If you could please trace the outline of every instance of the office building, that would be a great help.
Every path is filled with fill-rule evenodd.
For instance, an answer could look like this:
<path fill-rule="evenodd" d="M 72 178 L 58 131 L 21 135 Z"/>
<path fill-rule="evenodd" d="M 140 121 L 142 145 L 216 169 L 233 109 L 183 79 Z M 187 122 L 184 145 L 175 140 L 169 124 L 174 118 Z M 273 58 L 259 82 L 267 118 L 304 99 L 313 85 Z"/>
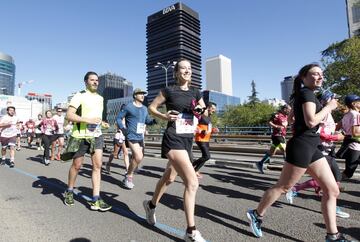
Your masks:
<path fill-rule="evenodd" d="M 228 58 L 222 55 L 217 56 L 206 59 L 206 76 L 207 90 L 212 90 L 223 93 L 227 95 L 232 96 L 232 76 L 231 59 Z"/>
<path fill-rule="evenodd" d="M 219 92 L 211 90 L 204 90 L 202 93 L 203 99 L 206 105 L 207 104 L 210 102 L 216 103 L 217 107 L 217 113 L 221 114 L 224 112 L 225 112 L 227 106 L 233 106 L 240 105 L 241 103 L 241 101 L 239 97 L 236 97 Z"/>
<path fill-rule="evenodd" d="M 41 103 L 36 100 L 31 100 L 31 101 L 25 98 L 26 97 L 4 95 L 0 94 L 0 117 L 6 115 L 8 106 L 14 106 L 16 109 L 16 115 L 19 120 L 25 122 L 31 118 L 36 119 L 37 115 L 42 113 L 43 107 Z"/>
<path fill-rule="evenodd" d="M 346 0 L 346 8 L 347 14 L 348 30 L 349 36 L 350 38 L 354 36 L 360 36 L 360 0 Z"/>
<path fill-rule="evenodd" d="M 106 119 L 107 109 L 107 104 L 108 100 L 125 97 L 132 96 L 133 88 L 132 82 L 128 81 L 123 77 L 113 73 L 107 73 L 99 76 L 99 80 L 98 93 L 104 98 L 104 102 L 103 119 Z"/>
<path fill-rule="evenodd" d="M 51 110 L 52 108 L 52 95 L 48 94 L 41 94 L 30 92 L 24 97 L 27 99 L 31 101 L 34 100 L 36 100 L 42 104 L 43 104 L 43 106 L 42 113 L 44 114 L 47 110 Z"/>
<path fill-rule="evenodd" d="M 14 95 L 15 83 L 15 66 L 14 61 L 12 57 L 6 54 L 0 52 L 0 94 L 9 95 Z"/>
<path fill-rule="evenodd" d="M 175 4 L 167 7 L 160 11 L 148 16 L 146 28 L 147 46 L 147 86 L 149 103 L 156 97 L 160 90 L 167 85 L 170 86 L 175 84 L 173 74 L 172 63 L 180 58 L 185 58 L 191 61 L 192 65 L 192 86 L 202 89 L 201 76 L 201 54 L 200 25 L 199 14 L 181 2 Z"/>
<path fill-rule="evenodd" d="M 107 114 L 106 119 L 108 123 L 112 126 L 115 125 L 116 121 L 116 118 L 120 111 L 123 105 L 125 105 L 133 101 L 133 97 L 131 96 L 132 97 L 127 97 L 119 98 L 108 100 L 107 105 Z"/>
<path fill-rule="evenodd" d="M 284 78 L 284 79 L 281 83 L 281 95 L 283 100 L 287 103 L 289 103 L 290 97 L 293 91 L 294 79 L 296 78 L 293 76 L 288 76 Z"/>

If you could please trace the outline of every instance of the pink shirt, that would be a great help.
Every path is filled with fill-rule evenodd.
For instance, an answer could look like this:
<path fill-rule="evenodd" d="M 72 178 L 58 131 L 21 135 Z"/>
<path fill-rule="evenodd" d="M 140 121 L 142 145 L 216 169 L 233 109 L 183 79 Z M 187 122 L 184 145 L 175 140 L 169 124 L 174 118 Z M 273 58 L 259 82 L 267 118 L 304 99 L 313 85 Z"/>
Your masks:
<path fill-rule="evenodd" d="M 345 133 L 345 135 L 349 135 L 352 136 L 352 127 L 355 126 L 359 126 L 360 124 L 360 114 L 358 111 L 352 110 L 347 113 L 344 116 L 342 120 L 342 127 Z M 360 151 L 360 143 L 354 142 L 353 142 L 349 144 L 349 147 L 350 149 Z"/>

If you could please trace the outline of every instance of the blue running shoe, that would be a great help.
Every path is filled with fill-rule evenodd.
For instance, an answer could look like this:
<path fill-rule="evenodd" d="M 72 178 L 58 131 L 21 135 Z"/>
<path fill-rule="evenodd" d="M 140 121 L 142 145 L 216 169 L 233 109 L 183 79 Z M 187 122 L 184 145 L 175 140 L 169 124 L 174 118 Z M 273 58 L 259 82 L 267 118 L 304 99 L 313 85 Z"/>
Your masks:
<path fill-rule="evenodd" d="M 256 166 L 260 173 L 263 174 L 264 174 L 263 167 L 263 163 L 259 162 L 256 162 Z"/>
<path fill-rule="evenodd" d="M 250 226 L 253 234 L 257 237 L 262 237 L 262 233 L 261 228 L 262 220 L 256 217 L 255 212 L 255 210 L 253 210 L 249 209 L 247 212 L 247 216 L 250 222 Z"/>

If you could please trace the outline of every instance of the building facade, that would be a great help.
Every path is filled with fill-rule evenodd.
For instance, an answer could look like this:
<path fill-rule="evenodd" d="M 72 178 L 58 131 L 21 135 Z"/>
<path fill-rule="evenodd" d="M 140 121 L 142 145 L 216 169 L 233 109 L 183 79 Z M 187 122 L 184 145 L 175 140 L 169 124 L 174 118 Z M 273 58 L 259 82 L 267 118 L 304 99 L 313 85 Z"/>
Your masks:
<path fill-rule="evenodd" d="M 219 92 L 218 92 L 211 90 L 204 90 L 202 93 L 203 99 L 206 104 L 207 104 L 210 102 L 212 102 L 216 104 L 217 106 L 217 113 L 221 114 L 225 111 L 227 106 L 233 106 L 240 105 L 241 103 L 241 101 L 239 97 L 236 97 L 232 96 Z"/>
<path fill-rule="evenodd" d="M 172 74 L 172 67 L 167 65 L 181 58 L 185 58 L 191 61 L 192 65 L 192 86 L 202 89 L 201 72 L 201 51 L 200 28 L 200 22 L 198 13 L 182 3 L 177 3 L 167 7 L 160 11 L 148 16 L 146 28 L 147 46 L 147 86 L 149 103 L 156 97 L 160 90 L 166 86 L 166 82 L 170 86 L 176 84 Z M 165 72 L 165 68 L 161 68 L 159 64 L 160 63 L 169 68 Z"/>
<path fill-rule="evenodd" d="M 13 58 L 10 56 L 0 52 L 0 94 L 9 95 L 14 95 L 15 87 L 15 66 Z"/>
<path fill-rule="evenodd" d="M 347 16 L 348 28 L 349 36 L 350 38 L 354 36 L 360 36 L 360 0 L 346 0 L 346 6 Z"/>
<path fill-rule="evenodd" d="M 212 90 L 226 94 L 230 96 L 234 95 L 233 94 L 232 87 L 232 76 L 231 59 L 228 58 L 222 55 L 217 56 L 206 59 L 206 76 L 207 90 Z"/>
<path fill-rule="evenodd" d="M 114 126 L 116 122 L 116 118 L 120 111 L 123 105 L 125 105 L 133 101 L 133 97 L 122 97 L 124 98 L 120 98 L 108 100 L 107 105 L 107 115 L 106 119 L 111 126 Z"/>
<path fill-rule="evenodd" d="M 284 78 L 284 79 L 281 83 L 281 95 L 283 100 L 287 103 L 289 103 L 291 94 L 292 94 L 293 90 L 294 81 L 295 77 L 293 76 L 288 76 Z"/>
<path fill-rule="evenodd" d="M 100 75 L 99 78 L 99 84 L 97 92 L 104 98 L 104 102 L 103 119 L 106 119 L 107 113 L 107 104 L 109 100 L 114 99 L 132 96 L 133 88 L 132 82 L 128 81 L 123 77 L 113 73 L 105 73 L 107 74 Z"/>
<path fill-rule="evenodd" d="M 42 104 L 36 100 L 29 100 L 24 97 L 4 95 L 0 94 L 0 117 L 1 117 L 7 113 L 7 110 L 6 110 L 8 106 L 14 106 L 16 109 L 16 115 L 19 120 L 25 122 L 31 118 L 35 120 L 38 114 L 42 114 L 43 112 L 43 104 Z"/>
<path fill-rule="evenodd" d="M 27 99 L 31 101 L 33 100 L 37 100 L 39 103 L 43 104 L 42 109 L 42 113 L 44 113 L 48 110 L 51 110 L 52 108 L 52 95 L 48 94 L 41 94 L 30 92 L 24 97 Z"/>

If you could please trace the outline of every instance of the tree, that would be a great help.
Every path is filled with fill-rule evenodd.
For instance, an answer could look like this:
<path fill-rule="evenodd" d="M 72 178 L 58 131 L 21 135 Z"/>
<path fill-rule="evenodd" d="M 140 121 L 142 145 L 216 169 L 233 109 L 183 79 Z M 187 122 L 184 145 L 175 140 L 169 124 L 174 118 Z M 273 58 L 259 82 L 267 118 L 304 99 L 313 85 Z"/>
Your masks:
<path fill-rule="evenodd" d="M 252 80 L 251 85 L 251 96 L 248 96 L 249 100 L 249 102 L 248 103 L 253 106 L 257 103 L 261 102 L 260 101 L 257 97 L 258 92 L 256 90 L 256 85 L 254 80 Z"/>
<path fill-rule="evenodd" d="M 259 103 L 251 104 L 249 103 L 241 105 L 233 106 L 228 106 L 222 117 L 221 121 L 222 125 L 233 126 L 261 126 L 266 125 L 272 114 L 276 109 L 272 106 L 268 104 L 257 102 Z"/>
<path fill-rule="evenodd" d="M 324 74 L 326 78 L 326 82 L 324 84 L 324 88 L 330 88 L 333 92 L 344 96 L 348 94 L 356 94 L 360 95 L 360 37 L 354 37 L 349 39 L 331 44 L 326 50 L 322 51 L 322 57 L 321 61 L 325 67 Z"/>

